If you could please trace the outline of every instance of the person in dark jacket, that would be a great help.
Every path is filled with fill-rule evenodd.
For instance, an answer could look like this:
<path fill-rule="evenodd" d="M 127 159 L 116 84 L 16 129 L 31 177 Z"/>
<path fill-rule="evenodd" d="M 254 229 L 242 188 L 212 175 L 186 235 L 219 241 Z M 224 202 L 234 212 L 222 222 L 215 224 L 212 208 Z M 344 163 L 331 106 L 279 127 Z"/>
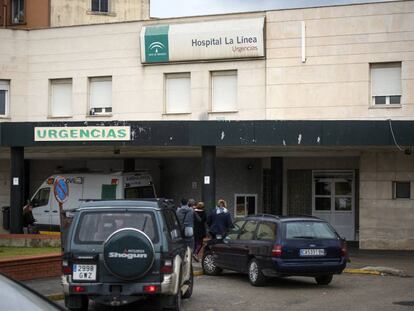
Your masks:
<path fill-rule="evenodd" d="M 194 212 L 192 207 L 195 202 L 193 199 L 188 200 L 184 199 L 183 198 L 181 202 L 182 206 L 177 209 L 176 213 L 180 224 L 183 231 L 184 239 L 188 247 L 192 250 L 194 249 L 194 232 L 193 228 L 194 224 Z"/>
<path fill-rule="evenodd" d="M 232 226 L 232 221 L 230 213 L 227 209 L 227 205 L 224 199 L 220 199 L 216 208 L 212 210 L 208 216 L 207 220 L 207 224 L 209 227 L 209 232 L 213 240 L 214 239 L 221 239 L 225 236 L 228 231 Z"/>
<path fill-rule="evenodd" d="M 38 233 L 37 226 L 36 228 L 35 221 L 36 221 L 32 213 L 33 207 L 29 202 L 23 209 L 23 227 L 26 228 L 28 234 L 29 233 Z"/>
<path fill-rule="evenodd" d="M 204 204 L 203 202 L 199 202 L 194 206 L 194 210 L 195 214 L 199 216 L 194 218 L 194 237 L 195 243 L 194 252 L 195 260 L 198 261 L 199 259 L 198 255 L 203 245 L 203 241 L 206 236 L 206 222 L 207 218 L 206 214 L 204 210 Z"/>

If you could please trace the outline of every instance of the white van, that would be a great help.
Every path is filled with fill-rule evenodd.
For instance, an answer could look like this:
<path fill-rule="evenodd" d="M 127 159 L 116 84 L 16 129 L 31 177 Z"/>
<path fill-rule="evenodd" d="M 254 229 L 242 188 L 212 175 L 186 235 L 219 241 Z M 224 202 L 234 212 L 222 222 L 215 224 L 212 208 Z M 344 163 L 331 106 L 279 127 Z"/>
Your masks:
<path fill-rule="evenodd" d="M 97 200 L 128 199 L 155 198 L 156 194 L 151 175 L 145 172 L 138 172 L 124 173 L 121 172 L 117 173 L 106 174 L 92 173 L 68 174 L 55 175 L 48 177 L 36 191 L 30 201 L 33 207 L 33 215 L 36 220 L 36 224 L 40 230 L 59 230 L 60 220 L 58 203 L 55 198 L 53 191 L 53 185 L 56 177 L 61 176 L 65 177 L 69 188 L 69 195 L 67 200 L 63 205 L 63 210 L 72 210 L 77 208 L 82 200 Z"/>

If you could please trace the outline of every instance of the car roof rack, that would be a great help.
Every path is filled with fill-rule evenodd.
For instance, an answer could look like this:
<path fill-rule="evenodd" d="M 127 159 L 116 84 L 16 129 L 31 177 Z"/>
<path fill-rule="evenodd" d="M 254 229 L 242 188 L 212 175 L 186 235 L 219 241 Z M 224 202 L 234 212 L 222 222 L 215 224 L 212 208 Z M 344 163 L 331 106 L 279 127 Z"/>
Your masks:
<path fill-rule="evenodd" d="M 78 200 L 82 203 L 95 202 L 114 201 L 141 201 L 154 202 L 158 202 L 160 203 L 160 207 L 170 208 L 174 208 L 175 207 L 173 199 L 159 198 L 136 198 L 134 199 L 80 199 Z"/>
<path fill-rule="evenodd" d="M 306 217 L 310 218 L 321 219 L 318 217 L 313 215 L 305 214 L 291 214 L 286 216 L 287 217 Z"/>

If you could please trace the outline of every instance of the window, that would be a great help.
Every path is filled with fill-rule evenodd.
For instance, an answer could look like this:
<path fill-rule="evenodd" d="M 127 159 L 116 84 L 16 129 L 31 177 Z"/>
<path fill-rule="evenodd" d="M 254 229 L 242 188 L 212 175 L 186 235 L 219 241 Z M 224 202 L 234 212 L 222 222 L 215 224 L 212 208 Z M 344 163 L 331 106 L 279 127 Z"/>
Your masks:
<path fill-rule="evenodd" d="M 191 103 L 191 90 L 190 73 L 181 73 L 177 74 L 165 74 L 165 101 L 166 99 L 165 112 L 168 113 L 190 113 L 191 109 L 190 107 Z"/>
<path fill-rule="evenodd" d="M 12 10 L 12 12 L 11 16 L 12 20 L 11 19 L 12 24 L 17 24 L 26 22 L 25 21 L 25 11 L 24 4 L 25 0 L 12 0 L 11 6 Z"/>
<path fill-rule="evenodd" d="M 107 13 L 109 12 L 108 3 L 109 0 L 92 0 L 91 7 L 91 11 L 94 12 L 98 12 Z"/>
<path fill-rule="evenodd" d="M 382 64 L 371 64 L 371 83 L 372 105 L 379 107 L 388 107 L 402 104 L 401 103 L 402 88 L 401 85 L 401 63 L 384 63 Z"/>
<path fill-rule="evenodd" d="M 123 228 L 134 228 L 142 231 L 147 234 L 147 235 L 155 244 L 158 240 L 154 216 L 151 212 L 89 212 L 83 214 L 80 220 L 80 224 L 77 231 L 76 238 L 77 242 L 86 243 L 101 243 L 107 239 L 113 232 Z"/>
<path fill-rule="evenodd" d="M 90 95 L 90 115 L 108 114 L 112 112 L 112 77 L 98 77 L 89 79 Z"/>
<path fill-rule="evenodd" d="M 212 105 L 212 112 L 231 112 L 237 110 L 237 71 L 218 71 L 211 73 L 211 83 L 212 87 L 211 91 Z"/>
<path fill-rule="evenodd" d="M 394 181 L 396 182 L 393 182 L 393 198 L 396 199 L 410 199 L 411 197 L 411 190 L 410 192 L 411 183 L 406 181 L 402 182 L 398 181 Z"/>
<path fill-rule="evenodd" d="M 31 204 L 32 202 L 33 208 L 34 208 L 47 205 L 49 201 L 50 189 L 51 188 L 41 188 L 32 199 Z"/>
<path fill-rule="evenodd" d="M 336 239 L 337 237 L 336 233 L 332 229 L 328 224 L 323 222 L 301 221 L 295 222 L 289 222 L 285 224 L 285 231 L 286 239 Z"/>
<path fill-rule="evenodd" d="M 181 228 L 176 215 L 173 211 L 167 210 L 165 212 L 165 218 L 169 232 L 170 232 L 170 236 L 172 240 L 181 239 Z"/>
<path fill-rule="evenodd" d="M 247 221 L 240 234 L 239 239 L 242 240 L 249 240 L 253 239 L 255 231 L 257 226 L 257 222 L 255 221 Z"/>
<path fill-rule="evenodd" d="M 245 221 L 243 220 L 239 221 L 236 221 L 233 225 L 233 227 L 226 236 L 225 239 L 234 240 L 238 238 L 238 234 L 239 235 L 242 228 L 245 223 Z"/>
<path fill-rule="evenodd" d="M 259 224 L 257 234 L 257 240 L 275 240 L 276 238 L 276 224 L 274 223 L 268 222 L 264 222 Z"/>
<path fill-rule="evenodd" d="M 256 214 L 257 200 L 257 195 L 255 194 L 250 195 L 248 194 L 236 194 L 235 197 L 235 207 L 236 205 L 235 212 L 235 217 L 243 217 L 249 215 Z"/>
<path fill-rule="evenodd" d="M 50 93 L 51 98 L 50 103 L 51 101 L 51 117 L 64 117 L 72 115 L 72 79 L 59 79 L 57 80 L 51 80 L 51 95 Z"/>
<path fill-rule="evenodd" d="M 0 80 L 0 116 L 7 116 L 9 112 L 9 85 L 10 85 L 9 81 L 4 80 Z"/>

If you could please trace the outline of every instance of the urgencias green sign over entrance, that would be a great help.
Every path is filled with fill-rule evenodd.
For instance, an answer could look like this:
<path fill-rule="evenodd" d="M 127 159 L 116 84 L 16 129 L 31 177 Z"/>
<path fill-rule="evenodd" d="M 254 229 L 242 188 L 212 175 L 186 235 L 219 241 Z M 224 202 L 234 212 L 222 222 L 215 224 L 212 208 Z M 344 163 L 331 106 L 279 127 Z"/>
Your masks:
<path fill-rule="evenodd" d="M 99 126 L 86 127 L 34 127 L 34 140 L 37 141 L 131 141 L 131 135 L 130 126 L 112 126 L 108 127 Z"/>

